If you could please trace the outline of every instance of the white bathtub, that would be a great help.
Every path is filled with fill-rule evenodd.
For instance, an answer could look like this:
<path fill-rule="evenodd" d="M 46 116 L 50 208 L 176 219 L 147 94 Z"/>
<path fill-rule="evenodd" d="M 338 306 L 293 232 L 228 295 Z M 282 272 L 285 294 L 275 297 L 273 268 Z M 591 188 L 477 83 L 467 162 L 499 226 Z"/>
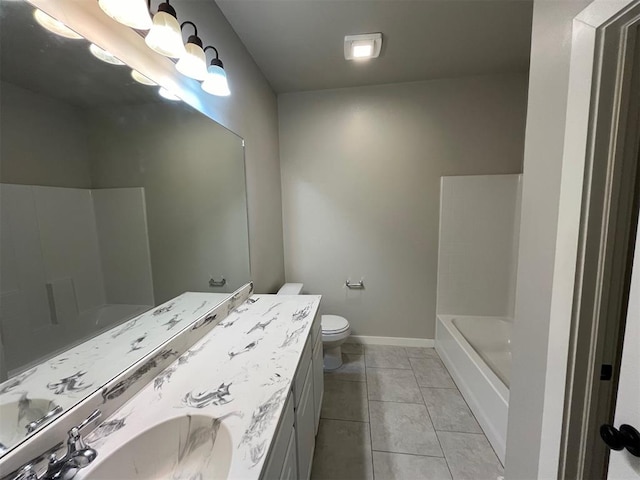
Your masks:
<path fill-rule="evenodd" d="M 456 315 L 438 315 L 436 326 L 436 349 L 477 419 L 499 458 L 504 463 L 506 441 L 509 393 L 509 378 L 511 366 L 511 333 L 512 321 L 506 318 Z"/>

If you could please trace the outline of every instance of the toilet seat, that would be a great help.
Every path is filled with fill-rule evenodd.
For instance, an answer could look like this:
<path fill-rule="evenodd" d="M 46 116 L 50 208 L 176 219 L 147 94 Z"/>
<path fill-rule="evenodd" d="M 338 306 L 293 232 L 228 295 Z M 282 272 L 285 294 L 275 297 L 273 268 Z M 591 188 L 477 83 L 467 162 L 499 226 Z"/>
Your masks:
<path fill-rule="evenodd" d="M 321 321 L 322 335 L 338 335 L 350 330 L 350 326 L 347 320 L 341 316 L 333 315 L 322 315 Z"/>

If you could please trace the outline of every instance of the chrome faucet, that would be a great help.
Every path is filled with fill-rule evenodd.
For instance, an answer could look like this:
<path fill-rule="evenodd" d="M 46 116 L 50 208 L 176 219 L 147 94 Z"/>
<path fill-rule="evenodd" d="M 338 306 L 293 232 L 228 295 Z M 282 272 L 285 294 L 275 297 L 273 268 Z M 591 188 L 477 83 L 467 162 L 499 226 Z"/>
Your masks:
<path fill-rule="evenodd" d="M 22 467 L 14 478 L 14 480 L 70 480 L 74 478 L 78 471 L 93 462 L 97 456 L 97 452 L 92 448 L 88 447 L 84 441 L 81 432 L 85 427 L 101 416 L 100 410 L 95 410 L 91 415 L 80 424 L 68 430 L 67 451 L 63 457 L 57 458 L 56 454 L 52 453 L 49 457 L 46 471 L 39 477 L 35 471 L 34 466 L 37 461 L 34 461 Z"/>

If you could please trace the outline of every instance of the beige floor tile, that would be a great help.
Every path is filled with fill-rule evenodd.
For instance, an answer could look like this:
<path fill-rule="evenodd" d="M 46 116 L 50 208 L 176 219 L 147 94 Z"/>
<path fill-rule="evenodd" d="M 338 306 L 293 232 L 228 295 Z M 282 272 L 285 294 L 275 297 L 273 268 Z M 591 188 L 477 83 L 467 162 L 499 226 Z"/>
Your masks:
<path fill-rule="evenodd" d="M 483 433 L 475 418 L 470 410 L 461 394 L 457 389 L 441 388 L 421 388 L 421 391 L 435 429 L 437 430 L 472 433 Z"/>
<path fill-rule="evenodd" d="M 369 422 L 369 417 L 366 382 L 357 382 L 337 380 L 325 377 L 324 388 L 324 395 L 321 412 L 321 418 L 343 420 L 347 420 Z"/>
<path fill-rule="evenodd" d="M 328 420 L 322 419 L 320 423 L 319 431 L 317 436 L 311 476 L 312 480 L 336 480 L 340 479 L 359 480 L 373 480 L 372 456 L 369 427 L 368 423 L 334 420 Z"/>
<path fill-rule="evenodd" d="M 437 432 L 447 462 L 454 480 L 495 480 L 499 476 L 504 475 L 502 467 L 487 439 L 483 434 L 448 432 Z"/>
<path fill-rule="evenodd" d="M 451 476 L 445 458 L 400 454 L 374 451 L 373 454 L 374 474 L 376 480 L 451 480 Z"/>
<path fill-rule="evenodd" d="M 426 407 L 421 404 L 370 401 L 369 405 L 371 424 L 372 448 L 379 451 L 434 456 L 443 456 L 435 431 L 430 420 Z"/>
<path fill-rule="evenodd" d="M 435 349 L 436 348 L 412 347 L 404 347 L 408 357 L 413 358 L 434 358 L 439 359 L 439 357 Z"/>
<path fill-rule="evenodd" d="M 451 378 L 448 372 L 440 360 L 433 358 L 410 358 L 409 360 L 415 374 L 416 380 L 421 387 L 456 388 L 455 384 Z"/>
<path fill-rule="evenodd" d="M 387 369 L 367 368 L 367 383 L 369 396 L 369 400 L 402 402 L 411 403 L 422 403 L 424 402 L 412 370 Z"/>

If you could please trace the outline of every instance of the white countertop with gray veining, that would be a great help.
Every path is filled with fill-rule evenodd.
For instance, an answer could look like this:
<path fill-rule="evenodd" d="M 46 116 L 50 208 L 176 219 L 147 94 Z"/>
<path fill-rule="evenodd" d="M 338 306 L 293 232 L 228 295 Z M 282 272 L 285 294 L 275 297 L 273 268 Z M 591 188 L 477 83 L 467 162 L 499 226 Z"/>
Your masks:
<path fill-rule="evenodd" d="M 123 462 L 142 462 L 133 470 L 168 478 L 203 478 L 258 479 L 263 468 L 272 442 L 308 336 L 320 302 L 320 296 L 256 295 L 240 306 L 161 374 L 89 435 L 86 440 L 98 451 L 98 457 L 92 465 L 80 471 L 78 478 L 103 477 L 96 472 L 106 471 L 107 458 L 120 448 L 132 450 L 125 444 L 150 428 L 172 419 L 188 417 L 189 428 L 161 429 L 145 443 L 175 444 L 171 454 L 157 468 L 142 459 L 148 455 L 130 458 L 118 452 Z M 232 452 L 230 464 L 222 468 L 215 456 L 217 438 L 228 443 Z M 212 418 L 207 428 L 190 428 L 197 418 Z"/>

